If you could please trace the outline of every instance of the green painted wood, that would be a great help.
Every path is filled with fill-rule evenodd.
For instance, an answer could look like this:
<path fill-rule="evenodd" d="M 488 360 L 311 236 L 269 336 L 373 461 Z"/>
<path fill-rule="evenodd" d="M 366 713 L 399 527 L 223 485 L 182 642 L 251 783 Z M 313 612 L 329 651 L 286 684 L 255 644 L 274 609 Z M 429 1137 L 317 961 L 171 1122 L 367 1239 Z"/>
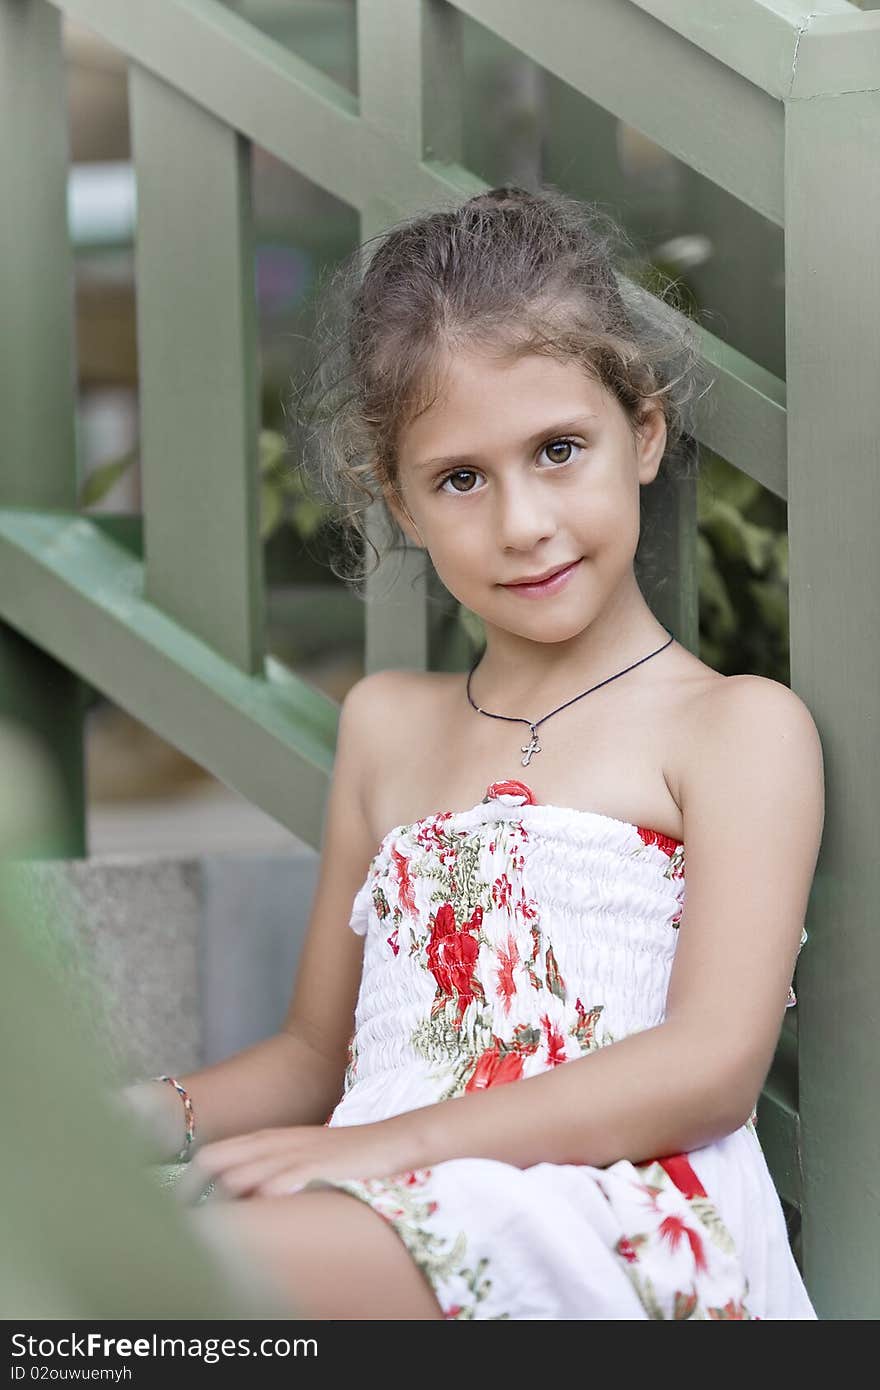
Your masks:
<path fill-rule="evenodd" d="M 801 1137 L 804 1174 L 804 1276 L 822 1318 L 876 1318 L 880 1312 L 880 1201 L 877 1183 L 880 1111 L 876 1101 L 880 1034 L 878 905 L 880 901 L 880 860 L 876 844 L 876 807 L 880 770 L 880 741 L 877 736 L 880 653 L 873 613 L 880 582 L 880 456 L 878 452 L 877 384 L 880 379 L 880 276 L 877 257 L 877 227 L 880 222 L 880 91 L 790 101 L 787 105 L 786 217 L 791 683 L 812 712 L 822 737 L 826 770 L 826 822 L 807 925 L 810 938 L 798 966 Z"/>
<path fill-rule="evenodd" d="M 797 65 L 790 94 L 794 98 L 808 99 L 817 95 L 877 89 L 880 70 L 880 13 L 875 5 L 870 12 L 847 5 L 843 14 L 822 13 L 812 16 L 798 46 Z"/>
<path fill-rule="evenodd" d="M 71 249 L 67 233 L 67 118 L 60 15 L 41 0 L 23 4 L 0 0 L 0 184 L 3 190 L 0 244 L 0 501 L 4 506 L 74 507 L 78 485 L 74 419 L 75 377 Z M 62 790 L 63 822 L 61 845 L 70 858 L 85 855 L 84 763 L 82 689 L 76 678 L 5 624 L 0 629 L 0 717 L 18 723 L 48 754 Z"/>
<path fill-rule="evenodd" d="M 833 22 L 849 22 L 855 10 L 848 0 L 820 0 L 812 5 L 803 0 L 701 0 L 697 5 L 691 0 L 629 0 L 635 5 L 690 42 L 733 69 L 773 97 L 784 98 L 790 91 L 794 65 L 793 60 L 804 32 L 820 16 L 830 16 Z"/>
<path fill-rule="evenodd" d="M 783 499 L 787 494 L 786 393 L 785 382 L 701 326 L 694 324 L 669 304 L 665 310 L 671 324 L 685 331 L 695 332 L 702 353 L 711 368 L 712 390 L 699 404 L 695 426 L 700 441 Z M 619 282 L 624 303 L 634 305 L 644 299 L 645 291 L 621 274 Z"/>
<path fill-rule="evenodd" d="M 698 333 L 703 354 L 714 369 L 715 379 L 709 396 L 701 405 L 698 435 L 700 441 L 780 498 L 786 499 L 788 491 L 786 388 L 784 381 L 704 329 Z"/>
<path fill-rule="evenodd" d="M 781 102 L 635 5 L 614 0 L 591 0 L 591 43 L 583 43 L 583 10 L 578 0 L 554 0 L 552 24 L 543 18 L 546 11 L 501 0 L 455 0 L 455 5 L 538 62 L 776 222 L 781 223 L 783 132 Z M 364 210 L 376 188 L 425 204 L 435 189 L 435 171 L 423 161 L 412 166 L 396 141 L 385 138 L 366 120 L 358 120 L 352 95 L 230 10 L 209 0 L 152 0 L 149 9 L 123 10 L 115 0 L 51 0 L 128 55 L 337 196 Z M 738 139 L 729 140 L 730 122 L 736 121 Z M 798 42 L 796 29 L 791 34 L 792 56 Z M 675 90 L 679 100 L 668 102 L 668 91 Z"/>
<path fill-rule="evenodd" d="M 406 153 L 415 166 L 427 152 L 435 161 L 460 161 L 462 140 L 460 86 L 462 68 L 461 19 L 450 7 L 435 0 L 420 0 L 403 9 L 392 0 L 358 0 L 358 84 L 362 117 L 388 141 L 404 143 Z M 431 657 L 432 609 L 428 602 L 433 574 L 425 551 L 404 539 L 400 549 L 388 555 L 366 584 L 365 669 L 427 669 Z M 361 236 L 364 241 L 381 233 L 402 214 L 385 195 L 371 199 L 361 213 Z M 367 526 L 377 545 L 382 547 L 387 533 L 381 507 L 372 507 Z"/>
<path fill-rule="evenodd" d="M 73 333 L 72 256 L 68 238 L 66 192 L 68 156 L 66 94 L 59 14 L 45 2 L 0 2 L 0 184 L 4 203 L 0 220 L 0 304 L 3 310 L 0 337 L 0 492 L 3 504 L 39 507 L 74 507 L 77 483 L 74 425 L 75 374 Z"/>
<path fill-rule="evenodd" d="M 558 0 L 552 5 L 511 4 L 508 0 L 454 0 L 455 6 L 606 109 L 638 129 L 675 156 L 777 224 L 782 224 L 783 114 L 780 101 L 628 0 L 591 0 L 588 17 L 580 0 Z M 796 33 L 791 33 L 791 53 L 795 49 Z M 731 126 L 735 126 L 737 139 L 730 139 Z"/>
<path fill-rule="evenodd" d="M 796 1012 L 786 1011 L 774 1057 L 757 1105 L 757 1124 L 758 1136 L 777 1190 L 784 1199 L 801 1210 L 803 1205 L 803 1164 L 798 1105 L 798 1029 Z"/>
<path fill-rule="evenodd" d="M 138 558 L 143 559 L 143 517 L 138 513 L 115 513 L 105 512 L 89 514 L 89 518 L 97 528 L 117 543 L 123 546 Z"/>
<path fill-rule="evenodd" d="M 332 768 L 339 708 L 335 702 L 269 656 L 263 676 L 250 676 L 144 598 L 144 565 L 83 516 L 0 509 L 0 617 L 149 727 L 313 847 L 321 843 L 323 810 Z"/>
<path fill-rule="evenodd" d="M 257 340 L 251 212 L 249 146 L 234 131 L 153 76 L 132 65 L 128 80 L 138 194 L 136 266 L 146 597 L 249 674 L 260 671 L 264 641 L 262 550 L 259 535 Z"/>
<path fill-rule="evenodd" d="M 697 558 L 697 496 L 696 479 L 675 480 L 661 474 L 644 492 L 642 500 L 643 530 L 649 544 L 646 563 L 637 565 L 636 572 L 646 601 L 657 618 L 683 646 L 698 656 L 699 651 L 698 569 Z"/>
<path fill-rule="evenodd" d="M 86 688 L 73 672 L 42 649 L 30 629 L 21 632 L 0 621 L 0 721 L 7 721 L 30 739 L 50 763 L 59 787 L 59 808 L 61 823 L 57 838 L 38 857 L 84 858 L 87 854 L 85 742 L 85 704 Z"/>
<path fill-rule="evenodd" d="M 330 193 L 357 208 L 364 208 L 378 188 L 395 196 L 407 188 L 415 198 L 430 197 L 442 181 L 437 171 L 412 165 L 399 148 L 359 118 L 357 99 L 347 90 L 216 0 L 150 0 L 149 6 L 120 6 L 117 0 L 51 0 L 54 5 L 89 28 L 144 69 L 156 75 L 242 135 L 267 150 Z"/>
<path fill-rule="evenodd" d="M 803 1207 L 802 1143 L 800 1118 L 797 1111 L 774 1095 L 771 1088 L 765 1088 L 758 1101 L 756 1125 L 759 1141 L 779 1196 L 802 1211 Z"/>
<path fill-rule="evenodd" d="M 462 154 L 462 122 L 461 79 L 463 56 L 461 15 L 444 0 L 415 0 L 403 7 L 395 0 L 357 0 L 358 78 L 361 117 L 386 139 L 404 146 L 415 163 L 428 153 L 440 160 L 460 162 Z"/>

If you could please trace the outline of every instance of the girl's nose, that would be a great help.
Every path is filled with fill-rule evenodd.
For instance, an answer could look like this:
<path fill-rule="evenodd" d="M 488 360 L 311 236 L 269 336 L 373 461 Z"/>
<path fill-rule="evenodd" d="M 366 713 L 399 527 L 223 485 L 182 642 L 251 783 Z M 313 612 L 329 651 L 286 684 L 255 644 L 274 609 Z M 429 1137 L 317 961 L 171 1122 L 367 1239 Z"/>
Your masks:
<path fill-rule="evenodd" d="M 530 550 L 543 539 L 553 536 L 558 529 L 558 522 L 552 502 L 546 491 L 527 480 L 508 480 L 498 489 L 494 521 L 495 538 L 501 546 L 519 550 Z"/>

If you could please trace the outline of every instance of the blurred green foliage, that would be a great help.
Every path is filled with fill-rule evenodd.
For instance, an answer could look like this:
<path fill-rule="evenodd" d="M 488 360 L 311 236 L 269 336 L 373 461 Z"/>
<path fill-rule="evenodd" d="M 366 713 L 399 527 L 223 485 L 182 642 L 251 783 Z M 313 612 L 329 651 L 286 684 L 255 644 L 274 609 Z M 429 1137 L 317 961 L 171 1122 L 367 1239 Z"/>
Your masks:
<path fill-rule="evenodd" d="M 710 450 L 703 447 L 697 493 L 700 638 L 700 658 L 724 675 L 752 672 L 789 684 L 788 544 L 786 503 Z"/>

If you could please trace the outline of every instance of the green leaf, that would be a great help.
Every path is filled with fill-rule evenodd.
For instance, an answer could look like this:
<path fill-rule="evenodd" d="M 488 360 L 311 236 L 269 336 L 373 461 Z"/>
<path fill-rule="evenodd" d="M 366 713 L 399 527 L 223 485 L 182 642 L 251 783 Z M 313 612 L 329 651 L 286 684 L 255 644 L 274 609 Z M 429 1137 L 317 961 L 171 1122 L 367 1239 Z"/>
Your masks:
<path fill-rule="evenodd" d="M 769 529 L 757 526 L 745 520 L 734 505 L 724 500 L 717 500 L 704 519 L 702 528 L 716 543 L 722 554 L 729 559 L 745 560 L 754 573 L 765 573 L 772 556 L 776 534 Z"/>
<path fill-rule="evenodd" d="M 260 537 L 264 540 L 274 532 L 283 516 L 283 509 L 281 497 L 277 489 L 269 484 L 262 482 L 260 488 Z"/>
<path fill-rule="evenodd" d="M 779 578 L 787 584 L 789 579 L 789 541 L 787 532 L 782 532 L 776 536 L 773 548 L 773 556 L 775 568 Z"/>
<path fill-rule="evenodd" d="M 733 633 L 737 626 L 737 615 L 730 598 L 726 584 L 715 562 L 714 556 L 704 537 L 700 536 L 700 557 L 699 602 L 708 612 L 710 630 L 712 638 L 716 641 Z"/>
<path fill-rule="evenodd" d="M 259 435 L 259 474 L 264 475 L 276 468 L 282 461 L 286 452 L 286 446 L 283 436 L 275 430 L 262 429 Z"/>
<path fill-rule="evenodd" d="M 774 581 L 763 581 L 757 580 L 748 582 L 747 588 L 757 607 L 765 626 L 780 635 L 787 636 L 789 619 L 789 604 L 787 588 Z"/>
<path fill-rule="evenodd" d="M 731 504 L 744 515 L 763 491 L 760 483 L 712 451 L 704 450 L 700 479 L 705 503 L 710 510 L 714 502 L 723 501 Z"/>
<path fill-rule="evenodd" d="M 311 498 L 303 498 L 291 508 L 291 518 L 296 530 L 303 539 L 309 539 L 318 529 L 324 519 L 325 509 Z"/>
<path fill-rule="evenodd" d="M 289 497 L 305 497 L 310 495 L 304 478 L 298 469 L 290 467 L 279 468 L 278 475 L 278 483 Z"/>
<path fill-rule="evenodd" d="M 111 490 L 116 483 L 128 470 L 137 458 L 137 451 L 133 450 L 118 459 L 103 465 L 93 471 L 86 480 L 80 492 L 78 503 L 78 507 L 88 507 L 100 502 Z"/>

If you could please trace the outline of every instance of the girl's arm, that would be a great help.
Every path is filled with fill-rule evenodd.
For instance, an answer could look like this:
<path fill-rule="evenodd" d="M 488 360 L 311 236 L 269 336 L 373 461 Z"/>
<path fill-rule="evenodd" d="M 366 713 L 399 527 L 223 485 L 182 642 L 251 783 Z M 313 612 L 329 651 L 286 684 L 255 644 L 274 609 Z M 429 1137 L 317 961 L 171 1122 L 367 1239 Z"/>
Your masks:
<path fill-rule="evenodd" d="M 467 1156 L 494 1158 L 525 1167 L 544 1161 L 605 1166 L 623 1157 L 635 1162 L 700 1147 L 737 1129 L 751 1114 L 774 1057 L 798 950 L 824 825 L 824 779 L 821 743 L 812 717 L 799 697 L 782 684 L 760 677 L 730 677 L 707 695 L 687 736 L 690 751 L 681 789 L 686 855 L 685 902 L 667 998 L 665 1022 L 539 1075 L 429 1106 L 383 1121 L 384 1137 L 399 1156 L 401 1170 Z"/>
<path fill-rule="evenodd" d="M 293 1033 L 283 1030 L 217 1063 L 176 1078 L 192 1099 L 195 1124 L 193 1153 L 202 1145 L 255 1129 L 285 1125 L 323 1123 L 341 1093 L 342 1074 L 338 1066 Z M 182 1099 L 173 1087 L 164 1082 L 142 1081 L 126 1087 L 121 1095 L 144 1137 L 148 1162 L 163 1163 L 172 1162 L 184 1146 L 185 1114 Z"/>
<path fill-rule="evenodd" d="M 380 673 L 363 678 L 350 689 L 341 705 L 332 779 L 325 814 L 318 879 L 289 1009 L 278 1033 L 211 1066 L 176 1077 L 192 1098 L 195 1123 L 194 1152 L 205 1144 L 260 1129 L 297 1125 L 323 1125 L 341 1095 L 362 965 L 363 939 L 348 928 L 352 904 L 376 849 L 361 796 L 370 755 L 360 730 L 371 728 Z M 150 1161 L 170 1163 L 183 1146 L 185 1131 L 184 1105 L 176 1090 L 165 1082 L 143 1081 L 124 1089 L 121 1096 L 143 1131 Z"/>

